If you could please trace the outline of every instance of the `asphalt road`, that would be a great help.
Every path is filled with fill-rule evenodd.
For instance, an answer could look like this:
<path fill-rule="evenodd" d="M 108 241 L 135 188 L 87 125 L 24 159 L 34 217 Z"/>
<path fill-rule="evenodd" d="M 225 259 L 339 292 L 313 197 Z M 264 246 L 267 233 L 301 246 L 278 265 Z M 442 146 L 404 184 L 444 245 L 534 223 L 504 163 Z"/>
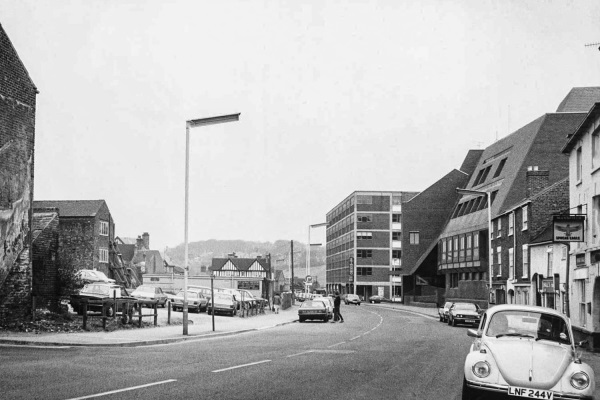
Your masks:
<path fill-rule="evenodd" d="M 134 399 L 411 399 L 460 399 L 463 361 L 472 339 L 466 336 L 466 327 L 451 327 L 434 319 L 404 312 L 364 305 L 360 306 L 342 306 L 345 323 L 304 322 L 232 336 L 148 347 L 126 348 L 0 348 L 0 386 L 2 399 L 62 399 L 85 398 Z"/>

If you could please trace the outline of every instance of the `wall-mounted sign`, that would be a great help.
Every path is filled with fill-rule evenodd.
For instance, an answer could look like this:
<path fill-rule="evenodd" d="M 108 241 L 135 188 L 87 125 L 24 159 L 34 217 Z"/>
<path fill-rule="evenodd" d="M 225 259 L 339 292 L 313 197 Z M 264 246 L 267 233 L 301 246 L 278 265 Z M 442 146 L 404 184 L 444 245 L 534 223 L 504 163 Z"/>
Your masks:
<path fill-rule="evenodd" d="M 553 240 L 556 242 L 584 242 L 584 231 L 585 215 L 580 215 L 567 214 L 563 215 L 553 215 Z"/>

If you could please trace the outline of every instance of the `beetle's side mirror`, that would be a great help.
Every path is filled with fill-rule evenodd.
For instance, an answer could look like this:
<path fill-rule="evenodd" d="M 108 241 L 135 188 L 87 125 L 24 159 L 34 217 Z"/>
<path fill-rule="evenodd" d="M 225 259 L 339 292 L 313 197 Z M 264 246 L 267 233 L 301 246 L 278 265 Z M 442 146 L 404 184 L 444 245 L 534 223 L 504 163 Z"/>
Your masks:
<path fill-rule="evenodd" d="M 471 337 L 480 338 L 481 338 L 482 335 L 481 335 L 480 331 L 473 329 L 468 329 L 467 332 L 467 336 Z"/>
<path fill-rule="evenodd" d="M 575 344 L 576 347 L 583 347 L 589 344 L 589 341 L 588 340 L 585 340 L 577 342 Z"/>

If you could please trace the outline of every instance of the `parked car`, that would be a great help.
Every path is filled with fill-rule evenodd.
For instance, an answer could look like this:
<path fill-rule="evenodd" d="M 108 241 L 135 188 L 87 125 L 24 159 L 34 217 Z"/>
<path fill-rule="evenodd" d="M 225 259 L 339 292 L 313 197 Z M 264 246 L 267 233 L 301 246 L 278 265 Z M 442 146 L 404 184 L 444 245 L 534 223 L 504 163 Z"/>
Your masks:
<path fill-rule="evenodd" d="M 345 297 L 344 301 L 346 305 L 351 304 L 360 305 L 361 303 L 360 297 L 357 295 L 353 294 L 349 294 Z"/>
<path fill-rule="evenodd" d="M 298 310 L 299 322 L 303 322 L 307 320 L 314 320 L 316 319 L 324 321 L 322 322 L 327 322 L 329 318 L 326 305 L 323 301 L 315 300 L 305 300 L 301 305 Z"/>
<path fill-rule="evenodd" d="M 124 300 L 131 300 L 132 304 L 127 312 L 133 311 L 133 303 L 137 300 L 130 296 L 125 287 L 114 283 L 100 282 L 88 283 L 76 294 L 70 296 L 70 303 L 72 307 L 77 314 L 82 315 L 84 311 L 84 301 L 95 300 L 96 302 L 92 303 L 88 303 L 88 311 L 100 312 L 104 312 L 107 317 L 112 317 L 117 312 L 123 311 L 123 303 L 119 302 L 115 306 L 115 299 Z"/>
<path fill-rule="evenodd" d="M 369 302 L 372 303 L 381 303 L 381 302 L 383 299 L 383 297 L 378 295 L 374 295 L 369 297 Z"/>
<path fill-rule="evenodd" d="M 468 324 L 478 326 L 480 322 L 481 316 L 481 311 L 478 305 L 473 303 L 463 302 L 455 302 L 450 308 L 448 312 L 448 325 L 456 326 L 458 324 Z"/>
<path fill-rule="evenodd" d="M 591 399 L 595 388 L 595 378 L 593 369 L 587 364 L 581 361 L 581 352 L 577 349 L 586 342 L 575 343 L 570 320 L 559 312 L 548 308 L 510 304 L 495 306 L 485 311 L 479 329 L 468 329 L 467 335 L 475 338 L 465 359 L 462 395 L 462 399 L 489 398 L 493 393 L 538 399 Z"/>
<path fill-rule="evenodd" d="M 444 303 L 443 307 L 438 308 L 439 320 L 442 322 L 447 322 L 448 320 L 448 313 L 450 308 L 454 303 L 449 301 Z"/>
<path fill-rule="evenodd" d="M 228 293 L 220 292 L 216 292 L 214 295 L 214 314 L 223 313 L 228 314 L 233 317 L 237 314 L 238 307 L 238 303 L 236 300 L 234 295 Z M 213 299 L 207 306 L 207 312 L 212 315 L 213 312 Z"/>
<path fill-rule="evenodd" d="M 146 285 L 141 285 L 134 290 L 131 294 L 131 296 L 136 298 L 140 301 L 142 305 L 150 305 L 156 301 L 158 301 L 158 306 L 166 307 L 169 301 L 169 297 L 164 293 L 160 287 L 154 287 Z"/>
<path fill-rule="evenodd" d="M 188 288 L 187 295 L 188 311 L 195 311 L 199 313 L 207 309 L 208 299 L 198 289 Z M 183 311 L 183 305 L 185 293 L 182 289 L 171 299 L 173 311 L 179 310 Z"/>
<path fill-rule="evenodd" d="M 95 282 L 116 283 L 115 279 L 108 278 L 102 271 L 94 270 L 85 269 L 79 270 L 75 273 L 75 279 L 83 284 L 91 283 Z"/>
<path fill-rule="evenodd" d="M 323 302 L 325 305 L 327 310 L 328 318 L 328 319 L 332 319 L 333 317 L 333 306 L 334 306 L 333 302 L 334 301 L 329 298 L 325 297 L 316 297 L 318 298 L 314 298 L 310 301 L 316 302 L 314 301 Z"/>

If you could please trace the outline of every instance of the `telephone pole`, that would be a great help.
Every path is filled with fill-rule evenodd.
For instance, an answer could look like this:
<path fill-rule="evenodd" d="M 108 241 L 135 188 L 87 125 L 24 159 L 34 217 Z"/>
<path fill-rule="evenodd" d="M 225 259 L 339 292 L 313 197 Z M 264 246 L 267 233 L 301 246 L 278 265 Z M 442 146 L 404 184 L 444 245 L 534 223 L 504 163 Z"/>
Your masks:
<path fill-rule="evenodd" d="M 291 277 L 290 286 L 292 294 L 292 305 L 295 305 L 295 301 L 294 282 L 294 257 L 293 240 L 291 240 L 290 262 L 291 264 Z"/>

